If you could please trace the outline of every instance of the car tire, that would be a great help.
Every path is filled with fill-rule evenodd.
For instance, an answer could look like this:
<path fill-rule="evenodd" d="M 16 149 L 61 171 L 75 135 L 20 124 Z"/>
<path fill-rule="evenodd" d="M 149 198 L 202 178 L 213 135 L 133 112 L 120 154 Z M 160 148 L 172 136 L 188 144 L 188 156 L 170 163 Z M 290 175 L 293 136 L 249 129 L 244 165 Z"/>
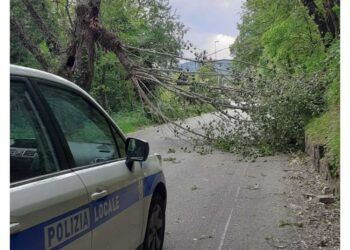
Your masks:
<path fill-rule="evenodd" d="M 165 225 L 165 202 L 163 197 L 159 193 L 155 193 L 151 201 L 148 218 L 144 241 L 143 244 L 143 250 L 161 250 L 163 246 L 164 239 Z"/>

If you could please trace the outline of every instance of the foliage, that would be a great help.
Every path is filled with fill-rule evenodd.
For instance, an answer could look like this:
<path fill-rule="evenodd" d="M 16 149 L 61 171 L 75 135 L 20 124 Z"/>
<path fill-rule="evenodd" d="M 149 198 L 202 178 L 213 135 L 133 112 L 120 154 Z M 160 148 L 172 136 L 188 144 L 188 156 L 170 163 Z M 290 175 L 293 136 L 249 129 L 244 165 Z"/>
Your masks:
<path fill-rule="evenodd" d="M 66 0 L 48 1 L 50 0 L 43 0 L 41 1 L 32 1 L 33 6 L 38 12 L 45 23 L 50 27 L 55 27 L 55 32 L 58 36 L 59 40 L 64 44 L 66 43 L 70 30 L 65 9 Z M 15 17 L 21 20 L 22 28 L 26 30 L 33 42 L 38 45 L 39 50 L 44 54 L 46 58 L 50 63 L 49 71 L 53 72 L 58 63 L 58 58 L 53 57 L 50 53 L 43 34 L 32 20 L 30 15 L 21 0 L 10 0 L 11 18 Z M 10 38 L 10 63 L 40 69 L 42 69 L 41 65 L 36 61 L 32 54 L 22 47 L 17 37 L 11 31 Z"/>
<path fill-rule="evenodd" d="M 195 75 L 195 81 L 198 82 L 204 83 L 208 83 L 212 84 L 217 82 L 217 75 L 215 71 L 214 67 L 212 64 L 206 63 L 208 64 L 201 64 L 197 71 Z"/>
<path fill-rule="evenodd" d="M 231 48 L 232 53 L 238 61 L 233 63 L 233 69 L 240 74 L 239 81 L 235 85 L 236 91 L 231 99 L 238 103 L 243 103 L 246 108 L 245 112 L 230 114 L 235 118 L 235 122 L 220 122 L 214 126 L 221 131 L 221 135 L 215 138 L 215 142 L 219 147 L 248 155 L 262 155 L 271 154 L 277 151 L 287 151 L 304 147 L 304 140 L 305 126 L 307 126 L 306 132 L 325 143 L 334 159 L 334 170 L 339 166 L 339 55 L 339 39 L 334 39 L 330 46 L 323 40 L 314 20 L 300 0 L 284 1 L 262 0 L 247 0 L 244 5 L 242 21 L 239 25 L 240 34 Z M 239 62 L 243 61 L 256 66 L 248 66 Z M 319 0 L 317 6 L 323 6 L 323 0 Z M 207 132 L 213 129 L 207 127 Z"/>
<path fill-rule="evenodd" d="M 176 54 L 180 54 L 183 43 L 182 39 L 185 32 L 184 25 L 177 20 L 177 16 L 173 14 L 168 2 L 164 0 L 155 1 L 155 0 L 132 1 L 124 0 L 108 0 L 102 1 L 101 8 L 101 18 L 103 23 L 111 30 L 117 32 L 121 39 L 125 44 L 137 47 L 152 49 L 156 49 L 159 51 L 164 51 Z M 100 51 L 99 49 L 95 63 L 96 70 L 93 85 L 92 94 L 101 103 L 103 107 L 113 112 L 129 111 L 134 110 L 136 106 L 140 105 L 139 98 L 127 78 L 127 74 L 113 53 Z M 137 52 L 134 60 L 146 67 L 150 67 L 178 63 L 175 59 L 147 53 Z M 101 87 L 101 84 L 106 87 Z"/>
<path fill-rule="evenodd" d="M 111 31 L 115 32 L 122 45 L 122 49 L 129 57 L 130 64 L 148 69 L 163 67 L 169 67 L 178 63 L 177 55 L 181 55 L 182 48 L 185 44 L 182 39 L 185 32 L 184 26 L 172 10 L 167 0 L 107 0 L 101 2 L 98 20 L 99 24 Z M 97 47 L 93 51 L 93 67 L 83 67 L 74 74 L 80 78 L 88 73 L 92 75 L 92 86 L 88 88 L 91 95 L 108 111 L 122 117 L 123 113 L 130 115 L 129 111 L 134 111 L 137 115 L 146 116 L 145 120 L 139 119 L 126 119 L 127 130 L 136 128 L 136 122 L 142 123 L 147 120 L 158 121 L 165 121 L 145 106 L 145 98 L 152 98 L 163 113 L 170 118 L 176 119 L 198 114 L 209 109 L 193 103 L 189 105 L 188 99 L 180 102 L 180 98 L 167 90 L 159 88 L 144 80 L 144 87 L 143 91 L 147 93 L 147 97 L 142 97 L 130 78 L 131 72 L 120 60 L 119 53 L 111 52 L 110 48 L 103 47 L 100 36 L 96 43 Z M 77 22 L 71 25 L 70 21 L 73 10 L 78 8 L 79 2 L 58 0 L 54 2 L 46 1 L 32 6 L 43 19 L 45 26 L 57 28 L 53 32 L 69 51 L 70 45 L 65 43 L 69 40 L 71 29 Z M 25 30 L 29 35 L 33 35 L 39 51 L 45 58 L 51 55 L 47 39 L 41 30 L 37 29 L 34 18 L 26 12 L 25 6 L 18 0 L 14 0 L 10 15 L 20 21 L 20 13 L 26 13 L 29 18 L 25 19 L 29 25 Z M 167 52 L 176 56 L 167 57 L 154 53 L 148 53 L 131 48 L 155 49 L 159 52 Z M 78 58 L 86 61 L 90 60 L 87 50 L 83 45 Z M 58 57 L 50 58 L 50 70 L 53 71 L 61 64 L 56 61 Z M 74 16 L 75 21 L 79 20 L 77 11 Z M 74 64 L 79 60 L 74 57 Z M 46 14 L 53 13 L 52 17 Z M 17 47 L 13 47 L 14 53 Z M 17 62 L 15 57 L 13 63 Z"/>
<path fill-rule="evenodd" d="M 135 131 L 141 128 L 156 124 L 163 121 L 156 114 L 152 114 L 149 110 L 149 114 L 145 114 L 147 109 L 144 110 L 139 106 L 132 111 L 123 111 L 116 113 L 112 114 L 112 118 L 118 125 L 124 133 L 130 133 Z M 212 107 L 200 105 L 189 105 L 185 106 L 166 98 L 166 99 L 159 103 L 163 107 L 160 107 L 162 112 L 168 116 L 166 117 L 177 119 L 182 119 L 187 118 L 192 116 L 196 116 L 206 112 L 211 112 L 213 111 Z"/>
<path fill-rule="evenodd" d="M 324 47 L 320 35 L 317 30 L 316 26 L 299 0 L 285 1 L 277 1 L 269 0 L 265 1 L 257 0 L 250 0 L 245 3 L 245 10 L 242 22 L 239 26 L 240 34 L 236 41 L 231 47 L 231 51 L 238 59 L 253 63 L 267 65 L 271 68 L 281 71 L 287 71 L 291 73 L 298 72 L 312 71 L 321 62 L 324 57 Z"/>
<path fill-rule="evenodd" d="M 161 112 L 169 118 L 176 119 L 182 119 L 187 118 L 193 116 L 197 116 L 203 113 L 212 112 L 215 110 L 209 105 L 205 105 L 194 102 L 191 102 L 178 96 L 172 92 L 159 88 L 157 88 L 156 94 L 157 98 L 158 106 Z"/>
<path fill-rule="evenodd" d="M 312 115 L 320 114 L 323 110 L 322 104 L 321 104 L 325 83 L 321 81 L 317 75 L 307 76 L 308 75 L 292 76 L 287 76 L 277 75 L 271 79 L 263 77 L 252 79 L 242 79 L 238 87 L 240 91 L 236 91 L 235 100 L 245 100 L 245 112 L 239 111 L 226 111 L 233 118 L 231 121 L 212 123 L 205 128 L 208 136 L 212 138 L 219 147 L 234 152 L 238 152 L 246 156 L 270 155 L 277 151 L 287 152 L 304 146 L 304 127 Z M 213 130 L 219 130 L 219 136 L 215 136 L 210 134 Z M 254 70 L 249 72 L 250 75 L 256 74 Z"/>
<path fill-rule="evenodd" d="M 136 131 L 136 130 L 149 125 L 153 123 L 152 121 L 145 117 L 144 112 L 139 106 L 138 108 L 133 111 L 124 112 L 120 112 L 112 114 L 113 119 L 118 125 L 124 133 L 128 133 Z"/>
<path fill-rule="evenodd" d="M 117 34 L 125 45 L 158 50 L 180 55 L 184 43 L 182 39 L 186 30 L 175 14 L 166 0 L 106 0 L 101 2 L 99 22 L 105 27 Z M 112 52 L 107 52 L 98 46 L 95 50 L 93 82 L 90 93 L 94 96 L 103 107 L 112 112 L 128 111 L 133 110 L 139 105 L 139 98 L 129 80 L 128 75 L 116 56 Z M 59 0 L 55 1 L 44 0 L 40 1 L 32 1 L 33 6 L 40 16 L 47 27 L 50 27 L 63 46 L 61 47 L 67 48 L 70 35 L 72 31 L 70 20 L 76 18 L 75 8 L 78 3 L 74 1 Z M 17 18 L 27 34 L 49 63 L 49 71 L 56 72 L 60 64 L 60 57 L 51 55 L 47 42 L 43 33 L 36 24 L 21 0 L 11 0 L 11 18 Z M 22 47 L 15 34 L 11 33 L 11 63 L 26 66 L 43 69 L 32 54 Z M 133 61 L 146 67 L 173 65 L 177 63 L 177 59 L 146 53 L 132 51 Z"/>
<path fill-rule="evenodd" d="M 328 71 L 327 69 L 328 74 L 323 78 L 327 81 L 331 83 L 330 84 L 324 95 L 327 106 L 327 111 L 318 117 L 314 117 L 306 126 L 306 133 L 314 142 L 321 144 L 326 145 L 326 156 L 330 159 L 331 167 L 331 173 L 335 176 L 339 175 L 340 155 L 340 64 L 339 66 L 340 52 L 339 41 L 335 41 L 330 48 L 328 52 L 327 63 Z"/>
<path fill-rule="evenodd" d="M 142 48 L 155 49 L 161 52 L 166 52 L 174 54 L 181 54 L 181 49 L 184 44 L 182 39 L 185 33 L 184 25 L 178 21 L 178 17 L 173 13 L 167 0 L 143 0 L 139 1 L 133 0 L 107 0 L 102 2 L 101 9 L 101 18 L 108 28 L 118 33 L 120 37 L 126 44 Z M 143 53 L 139 53 L 137 60 L 148 65 L 171 65 L 178 62 L 173 58 L 165 58 L 162 56 Z"/>
<path fill-rule="evenodd" d="M 120 64 L 118 62 L 116 56 L 112 53 L 99 50 L 96 55 L 95 66 L 95 71 L 92 88 L 90 93 L 103 107 L 105 109 L 111 112 L 117 113 L 117 112 L 134 110 L 136 105 L 138 105 L 137 97 L 131 84 L 126 80 L 127 74 Z"/>

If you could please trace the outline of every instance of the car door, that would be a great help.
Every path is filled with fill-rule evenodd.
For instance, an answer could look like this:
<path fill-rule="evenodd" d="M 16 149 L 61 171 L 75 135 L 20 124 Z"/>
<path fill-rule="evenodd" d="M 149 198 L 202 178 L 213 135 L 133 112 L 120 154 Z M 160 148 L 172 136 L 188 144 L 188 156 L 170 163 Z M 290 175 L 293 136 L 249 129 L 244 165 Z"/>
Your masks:
<path fill-rule="evenodd" d="M 10 249 L 91 249 L 91 221 L 89 215 L 88 195 L 85 187 L 77 174 L 70 170 L 59 140 L 43 107 L 37 97 L 34 90 L 26 79 L 21 77 L 11 77 L 10 92 L 10 180 L 11 184 L 10 191 Z"/>
<path fill-rule="evenodd" d="M 40 81 L 39 88 L 55 116 L 70 149 L 75 165 L 74 171 L 79 175 L 86 187 L 89 195 L 92 229 L 92 249 L 136 249 L 140 244 L 143 225 L 143 172 L 139 163 L 135 163 L 131 171 L 126 167 L 125 158 L 124 139 L 101 109 L 86 95 L 71 88 L 64 88 Z"/>

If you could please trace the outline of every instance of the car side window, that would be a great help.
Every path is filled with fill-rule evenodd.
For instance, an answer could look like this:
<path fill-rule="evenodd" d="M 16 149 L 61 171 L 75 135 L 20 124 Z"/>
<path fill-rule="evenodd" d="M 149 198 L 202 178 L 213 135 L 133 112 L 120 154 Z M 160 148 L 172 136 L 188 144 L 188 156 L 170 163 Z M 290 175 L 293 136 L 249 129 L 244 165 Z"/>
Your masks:
<path fill-rule="evenodd" d="M 43 175 L 55 172 L 59 170 L 57 159 L 54 153 L 52 145 L 49 139 L 47 131 L 40 118 L 38 112 L 34 106 L 23 82 L 11 81 L 10 88 L 10 182 L 16 182 Z"/>
<path fill-rule="evenodd" d="M 112 160 L 120 158 L 120 155 L 116 146 L 109 124 L 103 115 L 92 105 L 79 95 L 71 91 L 43 84 L 38 84 L 41 90 L 62 130 L 73 156 L 76 166 L 84 166 Z"/>

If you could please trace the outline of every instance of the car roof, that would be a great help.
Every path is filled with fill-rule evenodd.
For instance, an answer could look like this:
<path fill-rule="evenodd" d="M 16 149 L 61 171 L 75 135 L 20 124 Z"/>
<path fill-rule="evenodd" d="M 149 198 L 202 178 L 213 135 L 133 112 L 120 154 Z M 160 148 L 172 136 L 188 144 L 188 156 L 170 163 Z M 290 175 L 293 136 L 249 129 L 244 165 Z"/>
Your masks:
<path fill-rule="evenodd" d="M 29 77 L 38 78 L 46 80 L 55 82 L 75 89 L 86 94 L 87 94 L 85 91 L 75 84 L 59 76 L 46 72 L 39 70 L 21 66 L 11 64 L 10 67 L 10 75 L 14 75 L 18 76 Z"/>

